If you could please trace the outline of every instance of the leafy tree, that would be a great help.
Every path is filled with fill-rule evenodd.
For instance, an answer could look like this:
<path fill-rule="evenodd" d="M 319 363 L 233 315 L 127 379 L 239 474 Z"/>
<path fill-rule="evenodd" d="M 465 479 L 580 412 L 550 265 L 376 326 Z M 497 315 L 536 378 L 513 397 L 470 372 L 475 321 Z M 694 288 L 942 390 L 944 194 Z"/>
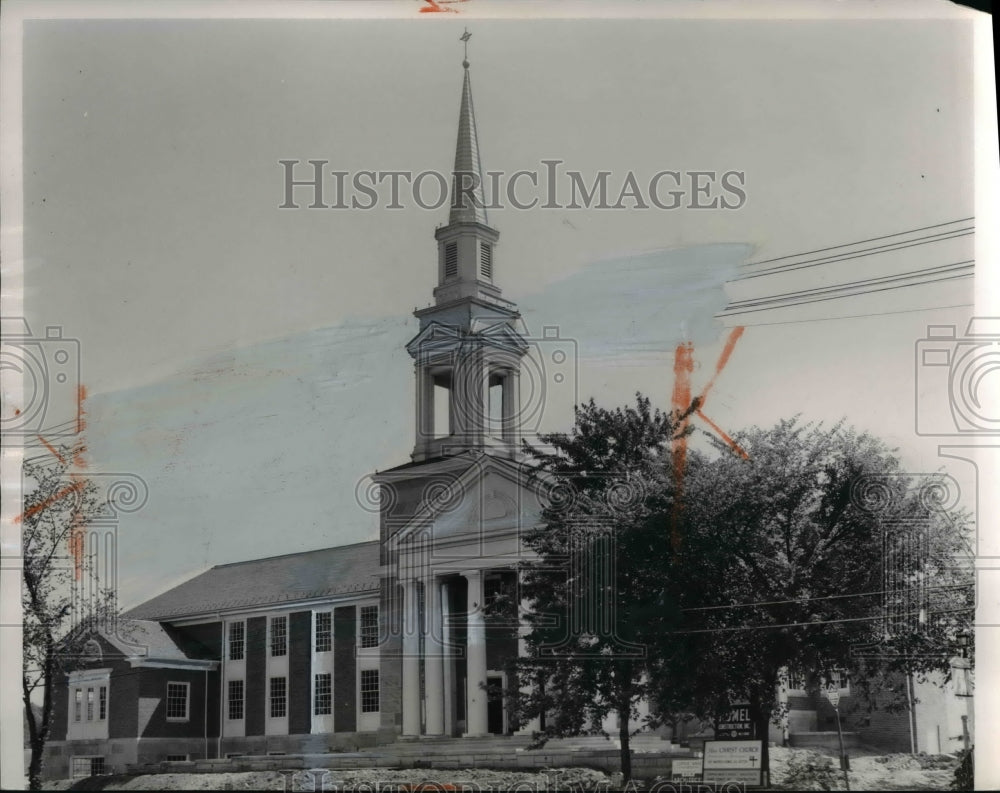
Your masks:
<path fill-rule="evenodd" d="M 22 466 L 26 492 L 21 516 L 23 569 L 22 581 L 23 659 L 22 692 L 30 753 L 28 772 L 30 790 L 40 790 L 44 750 L 52 729 L 54 686 L 84 658 L 84 646 L 94 628 L 114 617 L 114 597 L 96 581 L 84 555 L 83 543 L 86 526 L 103 509 L 97 486 L 92 480 L 76 473 L 81 448 L 53 448 L 53 455 L 26 460 Z M 80 581 L 85 578 L 91 595 L 85 602 L 73 594 L 81 591 Z M 40 695 L 41 702 L 32 707 Z"/>
<path fill-rule="evenodd" d="M 699 679 L 691 686 L 698 709 L 719 715 L 734 701 L 748 701 L 756 715 L 758 735 L 766 740 L 768 724 L 777 713 L 777 688 L 782 671 L 790 666 L 827 674 L 834 669 L 854 670 L 858 676 L 890 672 L 948 675 L 962 635 L 969 633 L 973 591 L 969 567 L 961 562 L 968 540 L 968 517 L 944 509 L 941 479 L 918 479 L 903 472 L 897 458 L 881 441 L 838 425 L 827 428 L 785 419 L 767 431 L 756 427 L 735 437 L 749 459 L 737 456 L 721 445 L 714 459 L 702 455 L 689 471 L 682 524 L 683 540 L 675 565 L 686 579 L 682 630 L 660 636 L 664 646 L 675 652 L 679 645 L 697 667 Z"/>
<path fill-rule="evenodd" d="M 522 568 L 522 597 L 532 605 L 528 614 L 527 657 L 518 660 L 520 678 L 531 685 L 514 702 L 520 720 L 540 719 L 539 739 L 586 734 L 603 734 L 601 724 L 610 713 L 618 716 L 622 775 L 631 778 L 630 723 L 638 717 L 637 704 L 651 693 L 653 661 L 647 650 L 653 636 L 667 632 L 676 616 L 664 599 L 665 525 L 661 517 L 672 508 L 673 489 L 669 474 L 669 444 L 684 431 L 683 416 L 652 409 L 649 399 L 637 393 L 635 406 L 606 410 L 592 402 L 577 407 L 572 431 L 542 436 L 543 448 L 526 447 L 534 464 L 532 473 L 548 486 L 547 504 L 543 510 L 543 526 L 526 536 L 526 543 L 538 556 Z M 664 653 L 655 663 L 660 673 L 672 656 Z"/>

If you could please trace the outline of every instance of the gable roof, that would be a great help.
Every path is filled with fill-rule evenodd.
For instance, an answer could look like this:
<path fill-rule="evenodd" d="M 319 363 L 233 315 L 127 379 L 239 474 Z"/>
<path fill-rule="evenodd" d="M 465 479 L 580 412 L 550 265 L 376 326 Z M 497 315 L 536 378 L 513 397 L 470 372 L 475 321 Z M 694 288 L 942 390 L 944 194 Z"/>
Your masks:
<path fill-rule="evenodd" d="M 379 587 L 379 541 L 361 543 L 216 566 L 128 611 L 124 616 L 128 619 L 143 620 L 172 620 L 250 607 L 278 606 L 299 600 L 356 592 L 378 591 Z"/>
<path fill-rule="evenodd" d="M 181 635 L 175 630 L 154 621 L 137 619 L 126 619 L 121 621 L 120 628 L 116 633 L 102 632 L 102 636 L 126 657 L 143 657 L 149 660 L 178 661 L 211 659 L 213 656 L 207 648 L 189 637 Z"/>

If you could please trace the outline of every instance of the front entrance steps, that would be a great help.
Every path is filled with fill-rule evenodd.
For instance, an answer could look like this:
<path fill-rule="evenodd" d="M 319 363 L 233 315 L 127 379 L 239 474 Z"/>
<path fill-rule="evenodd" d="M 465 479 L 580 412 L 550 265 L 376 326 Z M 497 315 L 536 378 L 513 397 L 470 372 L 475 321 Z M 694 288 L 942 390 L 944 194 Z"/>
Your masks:
<path fill-rule="evenodd" d="M 809 731 L 807 732 L 794 732 L 789 735 L 789 745 L 796 748 L 820 748 L 830 750 L 835 752 L 839 751 L 839 739 L 837 731 Z M 843 741 L 845 748 L 853 748 L 860 745 L 860 739 L 857 733 L 844 731 L 843 736 Z"/>

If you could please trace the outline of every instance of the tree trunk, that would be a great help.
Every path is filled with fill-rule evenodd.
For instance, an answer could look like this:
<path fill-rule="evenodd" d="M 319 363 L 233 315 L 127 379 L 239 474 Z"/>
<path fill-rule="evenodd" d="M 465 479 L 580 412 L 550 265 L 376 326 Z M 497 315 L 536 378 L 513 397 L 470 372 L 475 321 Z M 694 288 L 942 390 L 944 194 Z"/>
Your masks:
<path fill-rule="evenodd" d="M 29 790 L 42 790 L 42 785 L 41 775 L 42 769 L 42 764 L 45 742 L 39 739 L 31 740 L 31 753 L 28 770 Z"/>
<path fill-rule="evenodd" d="M 630 708 L 627 706 L 618 710 L 619 726 L 620 754 L 620 769 L 623 776 L 623 783 L 631 779 L 632 773 L 629 722 Z"/>
<path fill-rule="evenodd" d="M 769 698 L 751 696 L 750 700 L 752 716 L 756 726 L 756 738 L 762 742 L 761 765 L 762 778 L 760 783 L 765 787 L 770 787 L 769 746 L 769 730 L 772 713 L 774 709 L 775 693 Z M 773 683 L 768 690 L 776 692 L 776 673 L 771 676 Z"/>

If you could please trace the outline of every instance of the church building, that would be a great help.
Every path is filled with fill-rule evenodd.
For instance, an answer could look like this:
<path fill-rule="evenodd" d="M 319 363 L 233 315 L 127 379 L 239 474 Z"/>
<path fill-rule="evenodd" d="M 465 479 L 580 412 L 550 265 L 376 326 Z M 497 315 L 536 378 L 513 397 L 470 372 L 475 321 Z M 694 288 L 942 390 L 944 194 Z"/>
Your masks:
<path fill-rule="evenodd" d="M 46 773 L 52 777 L 110 772 L 128 765 L 242 755 L 324 753 L 425 736 L 483 736 L 521 730 L 505 707 L 503 692 L 511 682 L 508 666 L 519 650 L 515 569 L 524 552 L 520 537 L 540 519 L 539 495 L 520 469 L 520 370 L 530 344 L 519 330 L 520 315 L 495 282 L 495 251 L 500 235 L 487 219 L 469 68 L 465 60 L 449 220 L 437 230 L 437 277 L 432 306 L 415 311 L 420 330 L 406 347 L 414 361 L 415 401 L 414 443 L 410 462 L 373 475 L 380 513 L 379 540 L 217 566 L 130 610 L 118 631 L 104 632 L 89 643 L 86 659 L 56 692 L 54 730 L 47 748 Z"/>
<path fill-rule="evenodd" d="M 421 738 L 463 738 L 532 733 L 539 724 L 517 724 L 503 694 L 516 685 L 511 664 L 523 650 L 516 570 L 529 556 L 521 538 L 541 521 L 542 486 L 525 474 L 520 435 L 532 428 L 540 408 L 526 379 L 534 344 L 524 333 L 516 305 L 503 297 L 496 280 L 499 232 L 488 223 L 469 69 L 465 61 L 448 223 L 436 229 L 437 267 L 432 306 L 415 311 L 420 329 L 406 347 L 414 362 L 414 422 L 411 461 L 373 475 L 372 499 L 381 517 L 378 540 L 216 566 L 130 610 L 116 629 L 99 633 L 89 642 L 83 659 L 54 691 L 54 728 L 46 748 L 45 773 L 50 778 L 108 773 L 153 763 L 255 755 L 326 754 Z M 923 714 L 872 715 L 851 738 L 897 751 L 946 751 L 960 745 L 970 714 L 969 663 L 961 662 L 951 690 L 929 694 Z M 834 714 L 817 681 L 793 672 L 781 687 L 780 700 L 788 706 L 787 727 L 770 738 L 800 745 L 829 745 Z M 837 677 L 838 696 L 851 700 L 850 680 Z M 567 357 L 557 349 L 544 357 L 557 368 Z M 693 728 L 702 739 L 712 731 L 703 724 Z"/>

